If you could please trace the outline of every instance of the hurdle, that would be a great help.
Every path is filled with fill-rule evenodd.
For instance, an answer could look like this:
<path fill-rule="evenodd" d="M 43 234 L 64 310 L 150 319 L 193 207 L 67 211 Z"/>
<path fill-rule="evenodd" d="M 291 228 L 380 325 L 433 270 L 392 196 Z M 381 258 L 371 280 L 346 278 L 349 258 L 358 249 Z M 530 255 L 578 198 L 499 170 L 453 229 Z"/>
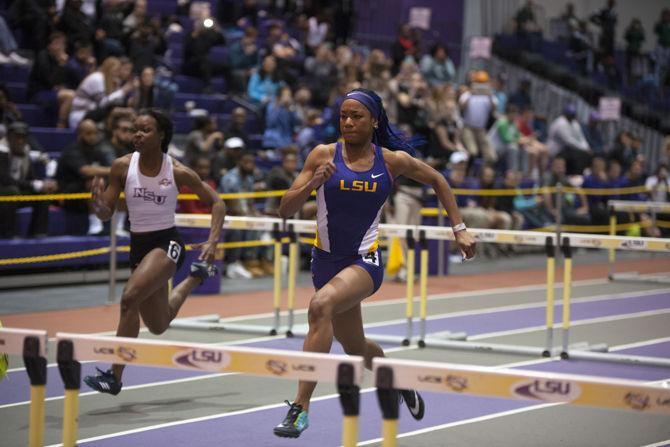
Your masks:
<path fill-rule="evenodd" d="M 483 367 L 443 363 L 383 358 L 373 358 L 373 364 L 378 400 L 383 416 L 383 447 L 395 447 L 399 415 L 397 390 L 410 389 L 534 401 L 548 403 L 563 403 L 571 405 L 670 415 L 670 389 L 638 381 L 615 379 L 601 379 L 588 376 Z"/>
<path fill-rule="evenodd" d="M 497 243 L 509 243 L 545 247 L 547 257 L 546 324 L 546 342 L 544 347 L 525 346 L 469 341 L 466 334 L 447 332 L 438 336 L 426 337 L 426 311 L 421 312 L 421 332 L 418 347 L 431 347 L 486 352 L 506 353 L 510 354 L 549 357 L 554 355 L 553 337 L 554 303 L 554 249 L 556 238 L 555 234 L 507 230 L 494 230 L 468 229 L 478 242 Z M 419 226 L 418 230 L 424 234 L 426 238 L 455 241 L 453 231 L 447 227 L 441 228 L 429 226 Z M 422 310 L 427 307 L 427 299 L 425 293 L 421 293 Z M 426 276 L 427 272 L 422 269 L 421 276 Z"/>
<path fill-rule="evenodd" d="M 609 232 L 610 236 L 616 236 L 617 220 L 617 211 L 634 212 L 651 212 L 652 218 L 652 222 L 655 222 L 657 213 L 670 213 L 670 204 L 665 202 L 644 202 L 625 200 L 608 200 L 609 216 Z M 637 272 L 627 273 L 615 273 L 616 257 L 616 248 L 613 247 L 608 249 L 608 276 L 610 280 L 615 281 L 640 282 L 652 282 L 666 284 L 670 283 L 670 278 L 661 276 L 649 276 L 641 277 Z"/>
<path fill-rule="evenodd" d="M 58 361 L 66 391 L 65 395 L 63 429 L 63 447 L 72 447 L 76 445 L 78 403 L 81 369 L 80 361 L 89 360 L 94 361 L 192 370 L 207 372 L 234 372 L 259 376 L 336 383 L 343 409 L 342 442 L 345 447 L 353 447 L 357 445 L 360 390 L 365 360 L 359 356 L 350 356 L 300 352 L 272 349 L 223 347 L 200 344 L 116 337 L 106 337 L 67 333 L 57 333 Z"/>
<path fill-rule="evenodd" d="M 611 250 L 622 249 L 638 251 L 661 252 L 670 253 L 670 240 L 659 238 L 636 238 L 619 236 L 597 235 L 588 235 L 576 233 L 562 233 L 562 246 L 564 257 L 563 317 L 562 321 L 563 335 L 562 346 L 560 356 L 564 359 L 572 358 L 577 359 L 656 366 L 670 367 L 670 360 L 663 358 L 609 353 L 607 345 L 603 344 L 597 345 L 588 352 L 579 345 L 569 346 L 570 332 L 570 305 L 572 265 L 571 252 L 571 247 L 597 248 Z"/>
<path fill-rule="evenodd" d="M 22 356 L 30 381 L 31 393 L 29 424 L 29 432 L 28 447 L 43 447 L 44 431 L 44 415 L 45 389 L 47 378 L 46 356 L 47 338 L 47 332 L 42 330 L 33 330 L 10 328 L 0 328 L 0 351 L 9 355 Z"/>
<path fill-rule="evenodd" d="M 177 318 L 171 322 L 170 328 L 177 329 L 227 332 L 264 335 L 277 335 L 280 327 L 280 312 L 282 289 L 281 270 L 282 242 L 281 233 L 283 226 L 281 219 L 268 217 L 261 218 L 234 216 L 227 216 L 224 223 L 224 229 L 233 230 L 246 230 L 269 231 L 273 234 L 274 257 L 273 288 L 273 308 L 274 318 L 273 325 L 269 326 L 221 322 L 221 317 L 217 314 L 186 318 Z M 183 214 L 177 214 L 176 221 L 178 226 L 188 227 L 209 228 L 211 224 L 211 215 Z"/>
<path fill-rule="evenodd" d="M 414 302 L 414 266 L 415 250 L 408 249 L 408 272 L 406 290 L 406 330 L 404 336 L 398 336 L 382 334 L 366 333 L 366 338 L 379 342 L 396 344 L 409 347 L 413 336 Z M 379 237 L 403 237 L 408 239 L 408 247 L 413 246 L 416 232 L 416 226 L 396 224 L 379 224 Z M 308 332 L 306 326 L 294 327 L 294 313 L 293 304 L 290 298 L 294 294 L 295 277 L 291 275 L 290 267 L 292 263 L 289 259 L 288 300 L 288 328 L 286 334 L 290 337 L 305 337 Z M 306 220 L 288 219 L 285 224 L 297 234 L 315 234 L 317 226 L 315 221 Z"/>

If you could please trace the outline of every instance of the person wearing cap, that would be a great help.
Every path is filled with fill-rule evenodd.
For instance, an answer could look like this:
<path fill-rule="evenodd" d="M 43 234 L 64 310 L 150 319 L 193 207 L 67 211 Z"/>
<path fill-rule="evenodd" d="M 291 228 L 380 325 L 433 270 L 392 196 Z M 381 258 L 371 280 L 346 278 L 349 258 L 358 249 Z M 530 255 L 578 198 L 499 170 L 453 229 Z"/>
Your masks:
<path fill-rule="evenodd" d="M 601 118 L 599 113 L 595 110 L 590 113 L 587 122 L 581 124 L 582 131 L 590 147 L 595 155 L 604 155 L 605 149 L 605 142 L 600 127 Z"/>
<path fill-rule="evenodd" d="M 205 116 L 197 116 L 194 121 L 194 129 L 188 134 L 184 157 L 184 160 L 187 166 L 194 167 L 196 158 L 201 155 L 208 156 L 212 161 L 215 157 L 217 152 L 223 147 L 224 139 L 223 133 L 219 131 L 215 118 L 205 114 Z"/>
<path fill-rule="evenodd" d="M 489 77 L 487 71 L 478 71 L 473 74 L 471 88 L 460 95 L 459 100 L 459 104 L 461 108 L 464 126 L 462 134 L 463 143 L 472 158 L 482 156 L 484 161 L 489 164 L 494 164 L 497 160 L 497 156 L 487 134 L 487 125 L 491 116 L 495 112 L 497 102 L 491 91 L 489 84 Z"/>
<path fill-rule="evenodd" d="M 57 189 L 57 183 L 51 179 L 37 179 L 34 171 L 27 142 L 29 129 L 26 123 L 17 120 L 8 126 L 6 139 L 0 143 L 0 195 L 18 195 L 48 193 L 54 193 Z M 28 230 L 28 237 L 35 237 L 46 236 L 48 229 L 48 201 L 37 201 L 33 202 L 0 202 L 0 238 L 10 238 L 15 237 L 19 234 L 16 224 L 16 210 L 21 207 L 31 207 L 32 211 L 30 224 Z"/>
<path fill-rule="evenodd" d="M 355 89 L 346 94 L 339 111 L 339 122 L 343 142 L 317 145 L 310 153 L 301 172 L 281 200 L 279 214 L 283 219 L 293 216 L 315 191 L 317 196 L 317 229 L 311 264 L 315 292 L 310 301 L 308 311 L 308 332 L 303 345 L 303 351 L 328 353 L 335 338 L 341 343 L 347 354 L 364 356 L 367 369 L 372 367 L 372 358 L 385 356 L 382 348 L 372 340 L 365 338 L 360 303 L 379 289 L 383 279 L 384 268 L 379 249 L 379 222 L 382 211 L 396 179 L 403 176 L 433 187 L 439 200 L 448 212 L 457 245 L 463 257 L 469 259 L 475 255 L 475 241 L 465 228 L 454 195 L 444 177 L 428 165 L 412 156 L 413 146 L 392 128 L 380 97 L 373 90 Z M 286 401 L 289 407 L 285 419 L 273 429 L 275 436 L 297 438 L 309 425 L 308 415 L 312 395 L 316 386 L 316 382 L 300 381 L 293 401 Z M 404 389 L 397 395 L 404 400 L 411 415 L 416 421 L 422 419 L 425 411 L 423 399 L 416 391 Z"/>
<path fill-rule="evenodd" d="M 563 108 L 563 113 L 550 124 L 548 140 L 547 144 L 552 157 L 560 156 L 565 160 L 567 176 L 581 175 L 586 167 L 590 164 L 591 155 L 592 151 L 582 131 L 581 126 L 576 117 L 576 107 L 572 104 L 568 104 Z"/>

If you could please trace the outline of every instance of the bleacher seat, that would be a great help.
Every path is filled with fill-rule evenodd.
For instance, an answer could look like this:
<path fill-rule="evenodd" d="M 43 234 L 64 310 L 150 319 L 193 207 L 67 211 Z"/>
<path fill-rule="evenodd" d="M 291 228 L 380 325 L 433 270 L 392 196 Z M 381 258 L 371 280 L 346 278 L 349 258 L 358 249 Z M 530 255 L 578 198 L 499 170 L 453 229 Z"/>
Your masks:
<path fill-rule="evenodd" d="M 175 95 L 174 105 L 177 110 L 182 111 L 186 110 L 185 103 L 192 100 L 195 104 L 195 108 L 207 109 L 211 113 L 222 113 L 226 98 L 221 95 L 209 95 L 193 93 L 179 93 Z"/>
<path fill-rule="evenodd" d="M 25 82 L 9 82 L 5 84 L 9 92 L 12 102 L 19 103 L 23 103 L 27 102 L 27 86 Z"/>
<path fill-rule="evenodd" d="M 29 77 L 30 72 L 30 68 L 25 66 L 5 65 L 0 65 L 0 79 L 4 83 L 25 83 Z"/>
<path fill-rule="evenodd" d="M 31 104 L 22 104 L 18 103 L 17 107 L 21 113 L 23 120 L 31 126 L 46 127 L 52 126 L 56 124 L 56 118 L 54 114 L 50 114 L 43 106 Z"/>
<path fill-rule="evenodd" d="M 56 152 L 60 153 L 63 149 L 76 140 L 76 129 L 62 129 L 50 127 L 31 127 L 30 131 L 32 136 L 35 138 L 46 152 Z"/>

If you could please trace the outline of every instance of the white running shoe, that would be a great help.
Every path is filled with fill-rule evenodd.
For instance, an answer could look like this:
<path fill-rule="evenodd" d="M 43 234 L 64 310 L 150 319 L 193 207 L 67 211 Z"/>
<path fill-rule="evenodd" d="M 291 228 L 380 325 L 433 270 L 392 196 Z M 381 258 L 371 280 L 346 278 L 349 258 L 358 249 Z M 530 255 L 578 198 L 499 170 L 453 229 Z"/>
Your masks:
<path fill-rule="evenodd" d="M 239 261 L 229 264 L 226 269 L 226 277 L 232 279 L 241 278 L 245 279 L 249 279 L 253 278 L 252 272 L 249 272 Z"/>
<path fill-rule="evenodd" d="M 5 65 L 10 64 L 12 63 L 11 59 L 7 56 L 0 52 L 0 65 Z"/>

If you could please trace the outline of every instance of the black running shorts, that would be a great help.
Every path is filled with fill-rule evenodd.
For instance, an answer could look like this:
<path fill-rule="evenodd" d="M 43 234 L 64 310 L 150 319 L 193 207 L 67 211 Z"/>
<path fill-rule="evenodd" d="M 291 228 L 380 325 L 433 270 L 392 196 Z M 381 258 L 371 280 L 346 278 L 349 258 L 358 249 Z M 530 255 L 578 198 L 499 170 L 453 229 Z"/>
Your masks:
<path fill-rule="evenodd" d="M 167 257 L 175 263 L 178 271 L 184 261 L 185 257 L 185 246 L 175 226 L 167 229 L 143 233 L 131 233 L 130 248 L 130 257 L 131 269 L 135 269 L 146 255 L 155 248 L 159 248 L 166 252 Z"/>

